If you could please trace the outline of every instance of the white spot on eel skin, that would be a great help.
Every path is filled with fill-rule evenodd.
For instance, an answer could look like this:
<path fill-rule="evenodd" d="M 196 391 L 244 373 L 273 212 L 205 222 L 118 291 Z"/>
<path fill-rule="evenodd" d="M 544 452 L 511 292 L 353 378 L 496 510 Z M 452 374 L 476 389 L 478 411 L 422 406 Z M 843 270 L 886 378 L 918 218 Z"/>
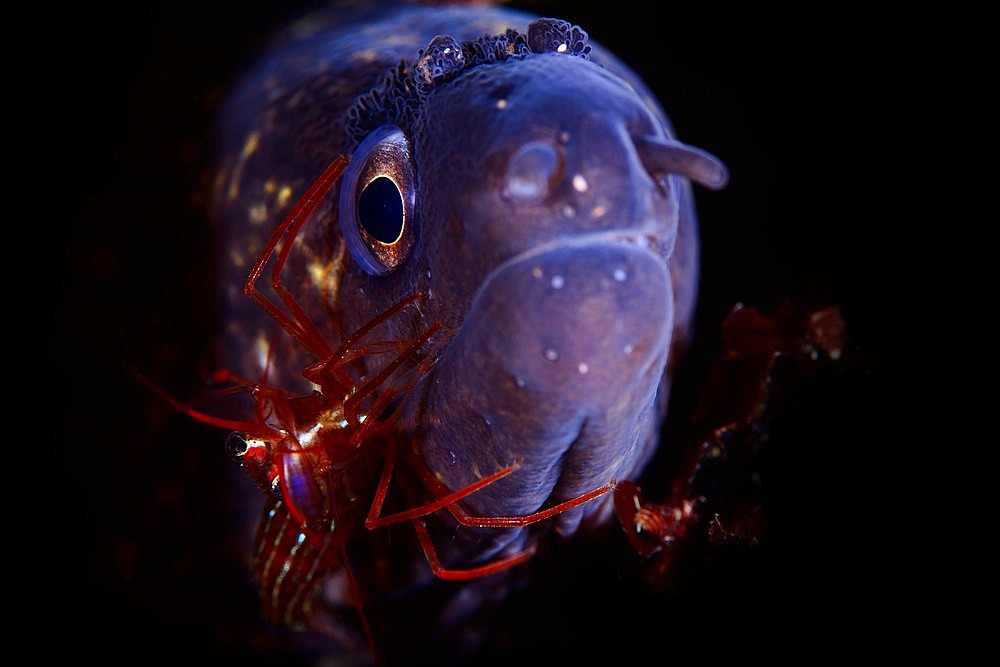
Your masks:
<path fill-rule="evenodd" d="M 565 280 L 561 275 L 556 275 L 551 278 L 550 284 L 552 288 L 557 290 L 562 288 L 565 284 Z"/>
<path fill-rule="evenodd" d="M 261 369 L 267 368 L 270 358 L 270 342 L 268 338 L 263 335 L 259 335 L 256 341 L 256 350 L 257 362 Z"/>
<path fill-rule="evenodd" d="M 544 352 L 545 358 L 550 361 L 556 361 L 559 357 L 558 352 L 553 348 L 546 348 Z"/>
<path fill-rule="evenodd" d="M 248 212 L 248 217 L 251 223 L 258 225 L 263 224 L 268 218 L 268 211 L 266 206 L 263 202 L 259 202 L 250 206 Z"/>
<path fill-rule="evenodd" d="M 245 158 L 250 156 L 258 149 L 260 136 L 258 132 L 252 132 L 247 138 L 242 149 L 242 157 Z"/>
<path fill-rule="evenodd" d="M 278 191 L 277 199 L 276 199 L 278 206 L 283 207 L 287 205 L 291 198 L 292 194 L 292 188 L 286 185 Z"/>

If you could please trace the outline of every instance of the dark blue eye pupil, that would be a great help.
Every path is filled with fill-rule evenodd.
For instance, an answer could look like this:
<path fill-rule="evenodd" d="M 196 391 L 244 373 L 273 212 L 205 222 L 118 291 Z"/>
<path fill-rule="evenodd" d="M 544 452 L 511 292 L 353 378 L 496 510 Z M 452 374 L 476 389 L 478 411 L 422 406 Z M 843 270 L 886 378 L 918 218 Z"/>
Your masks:
<path fill-rule="evenodd" d="M 386 177 L 377 177 L 362 192 L 358 202 L 358 214 L 360 223 L 371 237 L 383 243 L 388 244 L 394 243 L 400 236 L 403 226 L 403 202 L 398 189 L 393 181 Z"/>
<path fill-rule="evenodd" d="M 358 146 L 342 177 L 338 209 L 339 225 L 344 240 L 353 259 L 364 272 L 372 276 L 385 276 L 397 270 L 409 258 L 415 243 L 418 220 L 415 176 L 407 136 L 396 125 L 383 125 L 370 133 Z"/>

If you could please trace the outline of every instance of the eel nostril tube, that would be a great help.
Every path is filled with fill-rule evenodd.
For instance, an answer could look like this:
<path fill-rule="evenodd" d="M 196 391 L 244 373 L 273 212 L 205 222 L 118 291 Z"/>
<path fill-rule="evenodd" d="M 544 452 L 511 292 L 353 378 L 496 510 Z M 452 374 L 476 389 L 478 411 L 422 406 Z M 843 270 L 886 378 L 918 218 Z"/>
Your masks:
<path fill-rule="evenodd" d="M 648 171 L 655 175 L 674 174 L 682 176 L 711 189 L 720 189 L 726 185 L 729 177 L 727 168 L 718 158 L 703 150 L 674 141 L 668 141 L 656 138 L 636 136 L 633 140 L 641 161 Z"/>

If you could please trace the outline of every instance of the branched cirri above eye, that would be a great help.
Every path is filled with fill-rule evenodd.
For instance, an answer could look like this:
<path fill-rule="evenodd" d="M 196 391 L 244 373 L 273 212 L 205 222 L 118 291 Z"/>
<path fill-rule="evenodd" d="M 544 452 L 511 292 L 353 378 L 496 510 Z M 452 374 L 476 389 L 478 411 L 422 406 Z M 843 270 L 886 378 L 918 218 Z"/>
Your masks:
<path fill-rule="evenodd" d="M 351 160 L 343 179 L 339 207 L 339 218 L 341 229 L 351 255 L 363 270 L 371 275 L 387 275 L 404 263 L 412 250 L 415 240 L 415 182 L 409 142 L 402 130 L 392 125 L 385 125 L 373 131 L 362 141 Z"/>
<path fill-rule="evenodd" d="M 589 58 L 591 47 L 588 43 L 588 34 L 579 27 L 563 20 L 550 18 L 539 18 L 529 24 L 527 32 L 527 44 L 534 53 L 544 53 L 549 52 L 564 53 Z"/>

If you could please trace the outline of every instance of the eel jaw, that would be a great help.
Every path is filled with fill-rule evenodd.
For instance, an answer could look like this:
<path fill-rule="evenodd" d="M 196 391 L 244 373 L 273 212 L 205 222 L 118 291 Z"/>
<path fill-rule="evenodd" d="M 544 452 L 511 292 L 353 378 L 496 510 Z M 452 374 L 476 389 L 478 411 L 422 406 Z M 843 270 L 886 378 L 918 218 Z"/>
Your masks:
<path fill-rule="evenodd" d="M 517 472 L 473 494 L 464 501 L 480 516 L 520 516 L 537 511 L 542 505 L 573 499 L 606 483 L 629 476 L 647 463 L 657 440 L 656 395 L 666 364 L 672 329 L 672 291 L 664 259 L 646 247 L 645 235 L 603 233 L 534 248 L 499 265 L 484 281 L 460 329 L 423 384 L 423 400 L 412 401 L 403 420 L 418 429 L 424 460 L 450 489 L 460 489 L 517 461 L 522 464 Z M 582 518 L 600 505 L 584 505 L 559 517 L 561 531 L 572 534 Z"/>

